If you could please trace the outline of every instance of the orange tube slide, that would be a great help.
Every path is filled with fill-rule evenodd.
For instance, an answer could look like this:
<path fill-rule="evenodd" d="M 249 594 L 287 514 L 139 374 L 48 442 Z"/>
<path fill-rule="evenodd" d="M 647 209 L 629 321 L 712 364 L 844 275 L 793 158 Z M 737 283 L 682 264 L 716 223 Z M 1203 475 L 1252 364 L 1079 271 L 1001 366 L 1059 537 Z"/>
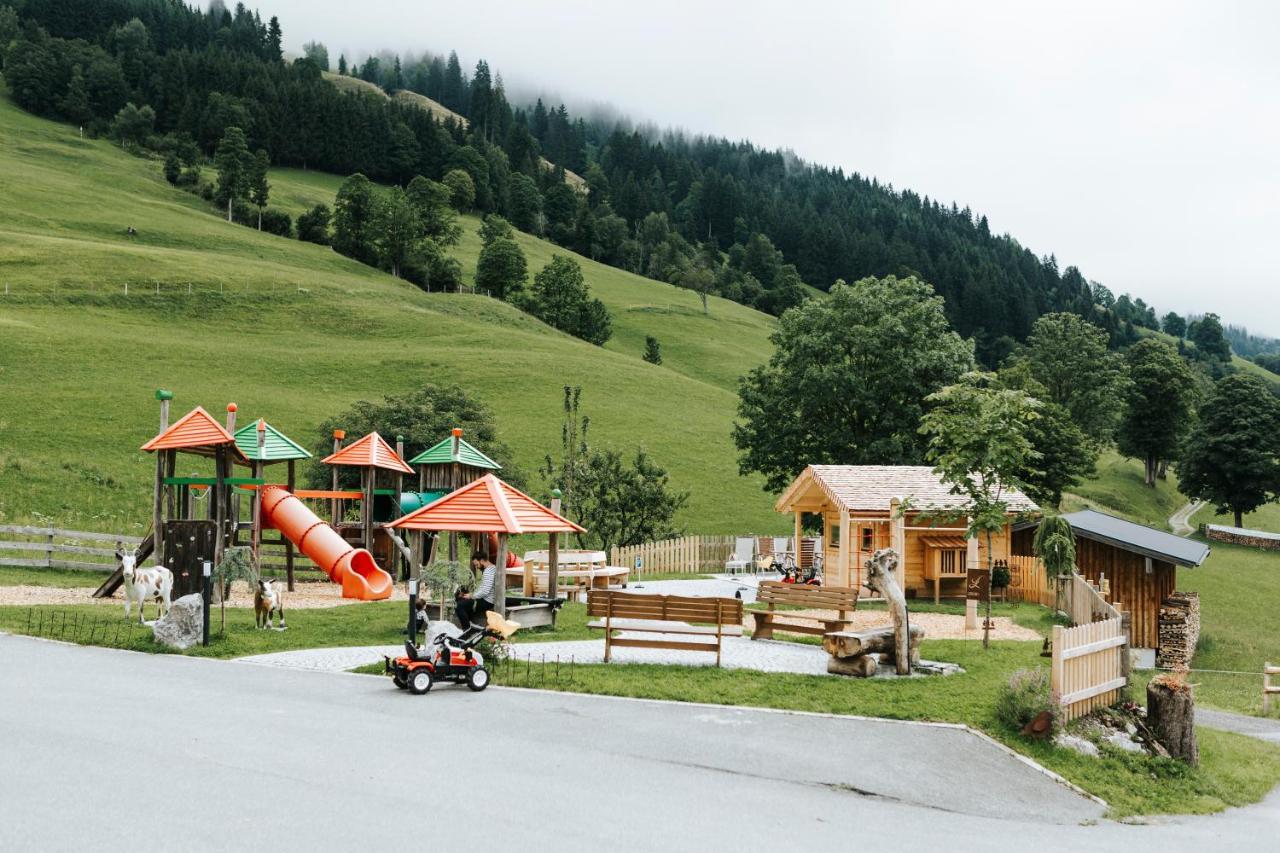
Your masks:
<path fill-rule="evenodd" d="M 382 600 L 391 597 L 393 581 L 390 575 L 378 566 L 368 550 L 354 548 L 332 527 L 317 516 L 294 494 L 279 486 L 265 486 L 262 493 L 262 524 L 277 529 L 297 546 L 299 550 L 325 571 L 333 582 L 341 584 L 344 598 L 363 600 Z"/>

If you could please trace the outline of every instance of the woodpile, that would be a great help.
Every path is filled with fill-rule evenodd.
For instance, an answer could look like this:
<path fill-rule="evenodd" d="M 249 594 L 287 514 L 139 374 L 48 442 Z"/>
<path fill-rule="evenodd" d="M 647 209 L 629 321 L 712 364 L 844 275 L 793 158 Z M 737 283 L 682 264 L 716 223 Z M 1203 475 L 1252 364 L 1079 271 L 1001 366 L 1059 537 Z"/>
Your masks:
<path fill-rule="evenodd" d="M 858 632 L 851 631 L 831 632 L 824 635 L 823 648 L 832 656 L 828 662 L 828 672 L 834 674 L 849 675 L 857 677 L 871 677 L 877 670 L 877 661 L 873 654 L 878 654 L 880 664 L 896 664 L 895 646 L 896 642 L 894 626 Z M 919 663 L 919 645 L 924 636 L 924 629 L 912 625 L 910 632 L 910 660 L 913 665 Z"/>
<path fill-rule="evenodd" d="M 1200 630 L 1200 606 L 1198 592 L 1176 592 L 1163 600 L 1159 611 L 1158 630 L 1157 667 L 1174 669 L 1189 667 L 1198 641 Z"/>

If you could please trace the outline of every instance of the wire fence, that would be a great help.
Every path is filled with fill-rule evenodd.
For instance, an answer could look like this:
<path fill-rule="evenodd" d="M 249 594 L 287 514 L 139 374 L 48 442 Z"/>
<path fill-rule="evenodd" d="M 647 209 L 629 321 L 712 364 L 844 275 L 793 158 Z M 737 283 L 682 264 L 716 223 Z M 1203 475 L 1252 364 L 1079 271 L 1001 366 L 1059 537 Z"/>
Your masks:
<path fill-rule="evenodd" d="M 311 288 L 298 282 L 228 281 L 224 280 L 180 281 L 145 279 L 130 279 L 117 282 L 104 282 L 89 284 L 50 282 L 35 284 L 4 282 L 2 286 L 2 297 L 17 299 L 25 297 L 112 298 L 142 299 L 146 297 L 211 297 L 232 298 L 293 297 L 305 299 L 314 295 Z M 404 284 L 433 294 L 476 295 L 492 298 L 489 290 L 458 284 L 443 286 L 420 285 L 404 280 Z M 352 291 L 346 288 L 333 288 L 334 292 L 349 295 Z"/>
<path fill-rule="evenodd" d="M 44 607 L 29 607 L 27 611 L 23 633 L 29 636 L 109 647 L 122 648 L 131 647 L 135 628 L 140 627 L 135 620 L 123 618 L 119 615 L 91 614 L 79 610 L 61 609 L 52 610 Z"/>
<path fill-rule="evenodd" d="M 566 660 L 557 655 L 550 657 L 542 655 L 537 663 L 531 654 L 521 658 L 515 655 L 509 655 L 495 667 L 498 683 L 503 686 L 542 689 L 559 689 L 571 687 L 582 683 L 578 680 L 577 663 L 572 655 Z"/>

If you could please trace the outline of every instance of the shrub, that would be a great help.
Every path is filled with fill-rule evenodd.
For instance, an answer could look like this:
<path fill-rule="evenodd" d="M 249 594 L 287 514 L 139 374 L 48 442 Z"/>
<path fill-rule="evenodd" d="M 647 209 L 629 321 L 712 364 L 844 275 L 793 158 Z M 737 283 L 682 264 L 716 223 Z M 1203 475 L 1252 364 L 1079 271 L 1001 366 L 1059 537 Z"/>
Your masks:
<path fill-rule="evenodd" d="M 1001 589 L 1009 586 L 1011 579 L 1011 575 L 1007 566 L 999 564 L 993 566 L 990 585 L 994 589 Z"/>
<path fill-rule="evenodd" d="M 289 214 L 281 210 L 268 208 L 262 212 L 262 218 L 261 223 L 263 231 L 279 236 L 292 237 L 293 226 L 292 219 Z"/>
<path fill-rule="evenodd" d="M 1012 674 L 1008 682 L 1000 691 L 996 699 L 995 712 L 997 719 L 1007 727 L 1017 730 L 1021 729 L 1042 712 L 1053 710 L 1050 692 L 1050 681 L 1048 668 L 1041 667 L 1034 669 L 1021 669 Z"/>
<path fill-rule="evenodd" d="M 321 245 L 330 245 L 330 231 L 331 213 L 327 205 L 318 204 L 310 210 L 299 215 L 297 222 L 297 236 L 299 240 L 310 242 Z"/>

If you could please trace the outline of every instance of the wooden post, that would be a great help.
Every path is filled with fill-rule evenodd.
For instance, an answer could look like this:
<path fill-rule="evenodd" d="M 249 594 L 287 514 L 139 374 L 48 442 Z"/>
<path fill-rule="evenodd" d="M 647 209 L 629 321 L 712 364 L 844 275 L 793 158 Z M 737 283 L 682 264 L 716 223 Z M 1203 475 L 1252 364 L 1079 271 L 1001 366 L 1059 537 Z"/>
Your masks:
<path fill-rule="evenodd" d="M 851 524 L 849 510 L 841 506 L 839 518 L 840 537 L 836 577 L 836 585 L 843 586 L 850 586 L 850 553 L 852 532 L 850 528 Z"/>
<path fill-rule="evenodd" d="M 506 532 L 499 532 L 498 540 L 497 556 L 495 562 L 496 568 L 495 599 L 494 603 L 496 611 L 505 618 L 506 612 L 506 590 L 507 574 L 506 570 L 507 554 L 507 536 Z"/>
<path fill-rule="evenodd" d="M 461 437 L 463 433 L 462 429 L 456 427 L 451 430 L 451 454 L 452 462 L 450 470 L 450 492 L 460 488 L 460 466 L 457 460 L 459 456 Z M 458 560 L 458 541 L 456 532 L 450 531 L 448 542 L 448 560 L 453 562 Z"/>
<path fill-rule="evenodd" d="M 398 573 L 402 580 L 407 580 L 409 573 L 409 560 L 405 560 L 396 548 L 392 548 L 392 566 L 400 569 Z M 403 474 L 398 471 L 395 476 L 395 493 L 393 497 L 394 517 L 400 517 L 400 504 L 403 492 Z M 402 461 L 404 457 L 404 439 L 403 435 L 396 435 L 396 452 Z M 394 579 L 398 574 L 394 569 L 391 573 Z"/>
<path fill-rule="evenodd" d="M 376 489 L 376 467 L 370 466 L 364 476 L 364 495 L 362 499 L 362 507 L 361 518 L 364 547 L 372 552 L 373 548 L 373 502 Z"/>
<path fill-rule="evenodd" d="M 165 464 L 163 451 L 156 451 L 156 472 L 152 524 L 153 528 L 154 560 L 156 565 L 163 566 L 163 514 L 162 499 Z M 160 403 L 160 428 L 158 435 L 168 429 L 169 422 L 169 404 L 174 395 L 170 392 L 159 388 L 155 393 L 156 398 Z"/>
<path fill-rule="evenodd" d="M 262 488 L 260 487 L 253 491 L 252 508 L 252 539 L 251 543 L 254 564 L 261 576 L 261 508 Z M 257 424 L 256 434 L 257 444 L 257 457 L 254 461 L 252 469 L 252 476 L 260 479 L 264 476 L 265 436 L 265 421 L 259 417 Z"/>
<path fill-rule="evenodd" d="M 209 499 L 215 503 L 215 520 L 217 532 L 215 539 L 214 566 L 220 565 L 223 557 L 225 538 L 226 516 L 225 487 L 225 471 L 226 445 L 220 445 L 215 452 L 215 484 Z"/>
<path fill-rule="evenodd" d="M 794 514 L 793 538 L 794 562 L 797 572 L 802 571 L 802 559 L 803 519 L 803 512 L 797 509 Z"/>
<path fill-rule="evenodd" d="M 294 548 L 292 540 L 282 535 L 278 538 L 283 540 L 285 548 L 285 560 L 288 591 L 293 592 L 295 588 L 294 573 Z M 287 490 L 292 493 L 295 487 L 295 460 L 291 459 L 287 463 Z"/>
<path fill-rule="evenodd" d="M 554 599 L 557 595 L 558 583 L 559 533 L 551 533 L 549 536 L 547 574 L 547 596 Z M 551 508 L 552 512 L 558 515 L 561 513 L 561 504 L 562 494 L 559 489 L 553 489 L 552 494 Z"/>
<path fill-rule="evenodd" d="M 966 540 L 966 572 L 979 568 L 978 539 L 969 536 Z M 966 597 L 965 630 L 976 630 L 978 626 L 978 600 Z"/>
<path fill-rule="evenodd" d="M 331 501 L 331 526 L 337 529 L 341 520 L 339 506 L 340 508 L 340 500 L 334 497 Z M 340 451 L 345 437 L 345 430 L 335 429 L 333 433 L 333 453 Z M 331 489 L 336 492 L 339 486 L 339 478 L 338 465 L 331 466 Z"/>

